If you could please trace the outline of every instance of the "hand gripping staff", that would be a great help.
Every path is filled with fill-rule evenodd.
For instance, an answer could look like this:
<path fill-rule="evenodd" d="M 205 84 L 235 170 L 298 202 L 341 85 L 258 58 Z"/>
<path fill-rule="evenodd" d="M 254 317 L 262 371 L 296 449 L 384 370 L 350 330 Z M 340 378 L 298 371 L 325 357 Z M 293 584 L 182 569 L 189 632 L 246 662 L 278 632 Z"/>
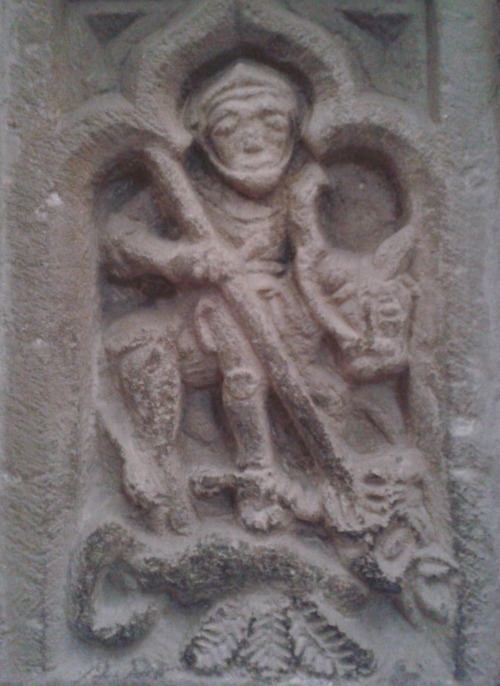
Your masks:
<path fill-rule="evenodd" d="M 305 389 L 300 376 L 291 358 L 283 351 L 281 342 L 275 328 L 268 320 L 257 297 L 249 286 L 244 273 L 220 283 L 219 287 L 231 312 L 247 333 L 252 348 L 271 381 L 273 387 L 313 457 L 338 483 L 342 484 L 347 494 L 352 495 L 352 480 L 339 455 L 339 448 L 325 425 L 318 409 Z M 182 165 L 169 153 L 156 147 L 146 148 L 146 163 L 169 209 L 184 226 L 188 237 L 194 242 L 202 240 L 213 240 L 215 247 L 220 241 Z"/>

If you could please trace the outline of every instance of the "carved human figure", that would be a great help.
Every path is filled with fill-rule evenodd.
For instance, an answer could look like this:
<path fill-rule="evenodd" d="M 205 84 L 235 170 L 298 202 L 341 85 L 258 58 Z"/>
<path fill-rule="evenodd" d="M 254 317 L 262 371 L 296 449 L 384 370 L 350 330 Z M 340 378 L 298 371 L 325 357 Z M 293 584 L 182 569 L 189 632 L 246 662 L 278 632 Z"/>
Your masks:
<path fill-rule="evenodd" d="M 291 284 L 289 236 L 287 232 L 284 175 L 293 165 L 302 109 L 294 89 L 284 76 L 263 65 L 241 60 L 211 81 L 191 98 L 186 111 L 186 122 L 203 154 L 191 173 L 192 181 L 218 234 L 217 240 L 193 242 L 161 239 L 139 218 L 141 198 L 137 198 L 107 221 L 103 243 L 106 266 L 113 275 L 125 278 L 155 273 L 177 286 L 181 294 L 173 309 L 159 302 L 154 309 L 130 315 L 108 329 L 106 347 L 112 357 L 121 359 L 116 373 L 134 418 L 133 434 L 144 432 L 145 392 L 137 387 L 144 384 L 153 351 L 155 372 L 147 380 L 151 416 L 155 418 L 145 429 L 158 450 L 157 465 L 172 463 L 180 411 L 180 380 L 195 386 L 210 385 L 222 373 L 223 400 L 227 419 L 238 445 L 237 465 L 243 470 L 273 470 L 274 458 L 266 405 L 269 382 L 249 342 L 251 332 L 243 331 L 214 286 L 237 275 L 245 274 L 245 284 L 263 303 L 268 318 L 283 335 L 290 334 L 287 346 L 306 363 L 313 358 L 321 334 Z M 134 500 L 155 510 L 165 500 L 161 486 L 147 493 L 141 469 L 132 469 L 138 458 L 133 455 L 134 445 L 129 456 L 124 455 L 125 471 L 131 473 L 127 489 Z M 283 511 L 275 505 L 241 497 L 241 515 L 248 527 L 266 527 Z M 163 392 L 156 391 L 154 376 Z"/>
<path fill-rule="evenodd" d="M 223 284 L 233 280 L 240 295 L 250 301 L 250 319 L 260 319 L 299 370 L 299 384 L 314 393 L 315 411 L 331 435 L 340 430 L 346 388 L 341 374 L 365 381 L 396 374 L 406 367 L 408 325 L 411 309 L 411 280 L 403 278 L 414 242 L 409 228 L 383 243 L 375 255 L 362 257 L 333 250 L 325 242 L 318 227 L 317 198 L 326 181 L 322 170 L 300 147 L 300 128 L 304 108 L 288 78 L 266 66 L 245 60 L 236 62 L 193 94 L 186 105 L 185 120 L 200 154 L 190 162 L 190 180 L 216 233 L 195 242 L 182 235 L 183 223 L 189 224 L 190 205 L 178 219 L 181 235 L 176 241 L 157 234 L 145 220 L 145 199 L 140 193 L 106 222 L 103 243 L 105 264 L 110 272 L 121 279 L 154 274 L 177 286 L 178 295 L 173 303 L 159 299 L 154 306 L 124 317 L 109 328 L 105 344 L 112 368 L 111 377 L 125 399 L 126 413 L 119 422 L 106 410 L 105 424 L 123 454 L 125 488 L 134 501 L 149 512 L 155 525 L 180 529 L 189 518 L 189 501 L 176 468 L 176 441 L 180 418 L 183 384 L 200 388 L 221 382 L 226 419 L 236 441 L 238 474 L 204 480 L 194 488 L 197 495 L 209 495 L 224 489 L 234 489 L 241 522 L 250 529 L 268 530 L 293 516 L 343 529 L 364 525 L 354 503 L 339 505 L 342 484 L 320 488 L 311 507 L 278 482 L 267 403 L 270 386 L 276 381 L 262 365 L 275 351 L 269 343 L 256 354 L 252 325 L 241 321 L 224 297 Z M 343 355 L 337 361 L 323 346 L 325 334 L 334 338 Z M 159 171 L 151 162 L 161 160 L 161 153 L 145 153 L 153 175 Z M 129 425 L 129 438 L 123 439 L 124 425 Z M 155 193 L 165 193 L 159 183 Z M 161 197 L 162 208 L 169 204 Z"/>

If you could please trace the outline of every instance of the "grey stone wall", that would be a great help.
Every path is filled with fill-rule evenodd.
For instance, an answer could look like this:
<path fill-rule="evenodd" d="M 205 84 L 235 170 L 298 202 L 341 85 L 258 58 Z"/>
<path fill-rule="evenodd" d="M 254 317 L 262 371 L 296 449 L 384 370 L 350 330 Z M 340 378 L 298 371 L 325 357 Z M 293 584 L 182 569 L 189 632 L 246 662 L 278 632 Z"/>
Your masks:
<path fill-rule="evenodd" d="M 9 684 L 322 684 L 498 686 L 500 678 L 498 629 L 500 369 L 498 158 L 500 9 L 494 0 L 325 0 L 180 2 L 168 0 L 3 0 L 0 25 L 1 411 L 0 683 Z M 216 117 L 234 117 L 217 139 Z M 240 236 L 253 231 L 256 254 Z M 228 100 L 238 113 L 219 110 Z"/>

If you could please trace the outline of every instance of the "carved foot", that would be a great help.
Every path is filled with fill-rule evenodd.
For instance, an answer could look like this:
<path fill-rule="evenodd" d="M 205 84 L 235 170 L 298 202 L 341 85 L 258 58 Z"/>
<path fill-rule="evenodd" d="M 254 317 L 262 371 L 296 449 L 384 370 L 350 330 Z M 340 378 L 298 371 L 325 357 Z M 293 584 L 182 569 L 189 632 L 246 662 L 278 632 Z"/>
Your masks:
<path fill-rule="evenodd" d="M 286 525 L 291 520 L 290 513 L 286 510 L 278 503 L 266 502 L 266 498 L 249 498 L 239 499 L 238 506 L 239 517 L 244 526 L 251 531 L 266 533 L 276 528 Z"/>
<path fill-rule="evenodd" d="M 279 498 L 279 474 L 271 469 L 255 469 L 245 471 L 242 476 L 244 480 L 237 491 L 237 508 L 240 519 L 244 526 L 250 530 L 260 532 L 266 532 L 289 523 L 291 519 L 291 514 L 283 505 Z"/>
<path fill-rule="evenodd" d="M 235 474 L 208 475 L 192 480 L 191 485 L 194 493 L 197 497 L 206 498 L 212 498 L 223 492 L 233 492 L 235 500 L 237 512 L 242 523 L 247 529 L 258 532 L 267 532 L 290 522 L 292 515 L 279 500 L 279 475 L 272 469 L 254 469 Z"/>

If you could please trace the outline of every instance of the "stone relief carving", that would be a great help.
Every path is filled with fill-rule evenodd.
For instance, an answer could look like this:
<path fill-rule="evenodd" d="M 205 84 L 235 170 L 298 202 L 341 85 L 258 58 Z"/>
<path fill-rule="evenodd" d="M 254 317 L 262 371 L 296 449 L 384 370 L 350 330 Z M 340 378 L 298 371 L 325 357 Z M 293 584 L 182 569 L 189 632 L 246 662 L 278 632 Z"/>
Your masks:
<path fill-rule="evenodd" d="M 384 679 L 383 656 L 352 619 L 376 601 L 393 605 L 416 629 L 449 635 L 453 622 L 456 570 L 436 498 L 433 467 L 440 457 L 424 454 L 412 421 L 408 376 L 412 356 L 420 356 L 412 328 L 424 285 L 414 263 L 424 225 L 416 200 L 372 248 L 346 249 L 332 240 L 336 197 L 335 150 L 351 156 L 361 168 L 377 168 L 403 204 L 408 180 L 397 178 L 398 156 L 410 149 L 390 102 L 365 100 L 362 117 L 353 106 L 356 96 L 344 57 L 331 36 L 272 4 L 228 2 L 193 11 L 167 31 L 163 29 L 135 50 L 125 68 L 123 101 L 107 96 L 81 115 L 92 131 L 94 201 L 94 221 L 99 235 L 104 304 L 98 406 L 103 461 L 111 453 L 120 457 L 121 487 L 130 507 L 126 518 L 112 513 L 88 532 L 73 558 L 70 582 L 70 622 L 81 639 L 111 648 L 135 644 L 160 622 L 165 599 L 185 608 L 205 608 L 177 648 L 181 667 L 207 676 L 235 669 L 265 680 L 296 672 L 336 681 Z M 125 620 L 102 614 L 99 605 L 109 586 L 121 590 Z M 283 47 L 265 47 L 270 30 L 282 38 Z M 227 37 L 209 35 L 223 18 Z M 191 58 L 182 56 L 189 41 L 194 41 Z"/>

